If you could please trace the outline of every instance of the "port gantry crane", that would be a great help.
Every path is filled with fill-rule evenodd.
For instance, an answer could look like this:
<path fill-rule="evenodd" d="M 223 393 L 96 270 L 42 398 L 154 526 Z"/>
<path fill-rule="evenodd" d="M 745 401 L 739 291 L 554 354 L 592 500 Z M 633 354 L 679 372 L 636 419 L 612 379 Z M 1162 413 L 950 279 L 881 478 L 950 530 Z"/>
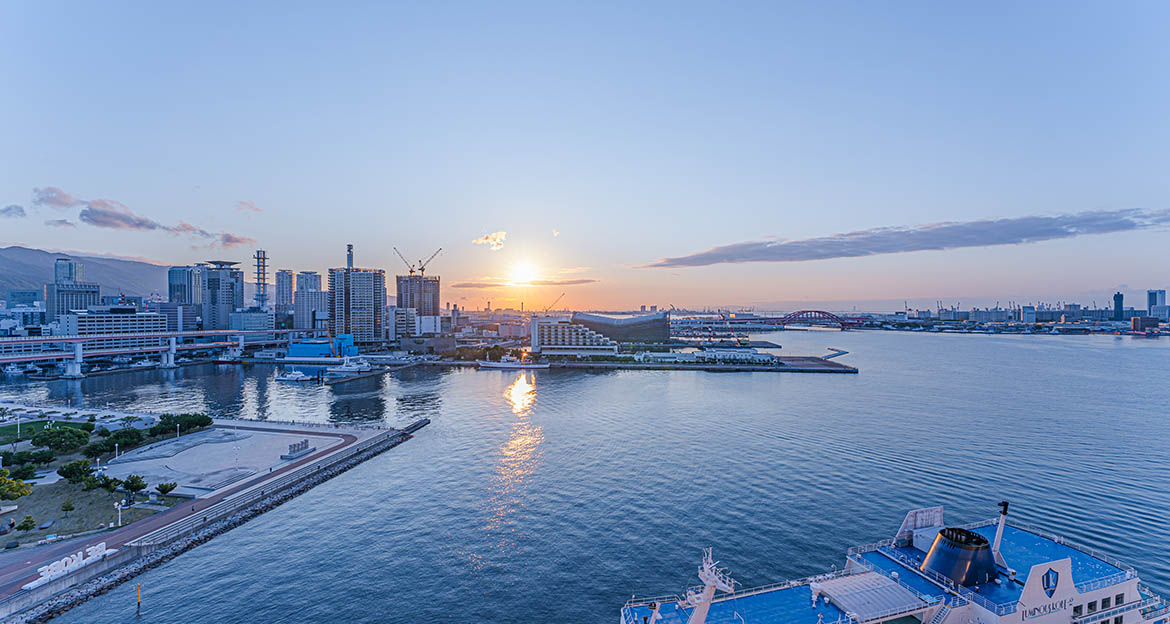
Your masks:
<path fill-rule="evenodd" d="M 442 250 L 441 246 L 427 259 L 418 261 L 417 266 L 409 262 L 401 252 L 396 247 L 392 247 L 396 253 L 408 268 L 409 275 L 413 276 L 417 270 L 420 276 L 424 276 L 426 267 Z"/>

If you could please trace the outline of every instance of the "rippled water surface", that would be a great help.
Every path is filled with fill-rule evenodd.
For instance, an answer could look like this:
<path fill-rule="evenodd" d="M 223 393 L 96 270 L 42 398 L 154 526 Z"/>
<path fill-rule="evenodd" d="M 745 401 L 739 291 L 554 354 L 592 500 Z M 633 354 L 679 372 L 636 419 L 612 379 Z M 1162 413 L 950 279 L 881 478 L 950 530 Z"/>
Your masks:
<path fill-rule="evenodd" d="M 964 522 L 994 516 L 996 501 L 1010 499 L 1017 517 L 1103 549 L 1134 565 L 1155 588 L 1170 589 L 1170 466 L 1168 424 L 1170 340 L 1111 337 L 930 335 L 868 332 L 790 332 L 768 336 L 788 352 L 819 355 L 826 345 L 850 350 L 841 361 L 860 367 L 859 376 L 743 373 L 412 370 L 335 387 L 301 387 L 274 382 L 275 367 L 197 367 L 176 372 L 150 371 L 71 382 L 0 384 L 0 396 L 47 402 L 134 407 L 158 411 L 199 410 L 248 418 L 325 421 L 380 420 L 399 426 L 424 415 L 433 421 L 416 438 L 144 575 L 144 611 L 135 619 L 133 586 L 126 584 L 60 617 L 60 622 L 612 622 L 630 594 L 663 594 L 692 583 L 700 548 L 710 544 L 736 579 L 748 586 L 811 574 L 842 564 L 846 547 L 891 536 L 909 508 L 943 503 L 951 520 Z"/>

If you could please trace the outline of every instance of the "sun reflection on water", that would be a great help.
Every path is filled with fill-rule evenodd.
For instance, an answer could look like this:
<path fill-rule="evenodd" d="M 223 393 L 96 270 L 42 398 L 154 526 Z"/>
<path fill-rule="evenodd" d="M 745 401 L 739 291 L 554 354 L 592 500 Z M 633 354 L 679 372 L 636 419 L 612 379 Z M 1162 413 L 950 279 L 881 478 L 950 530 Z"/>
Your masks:
<path fill-rule="evenodd" d="M 530 373 L 522 372 L 504 393 L 516 417 L 509 437 L 498 450 L 499 455 L 498 464 L 492 479 L 493 495 L 489 501 L 486 528 L 495 539 L 497 548 L 508 551 L 515 545 L 510 536 L 516 529 L 512 525 L 518 512 L 525 504 L 525 493 L 529 477 L 533 474 L 540 462 L 544 437 L 541 427 L 533 424 L 530 417 L 536 398 L 535 377 Z"/>

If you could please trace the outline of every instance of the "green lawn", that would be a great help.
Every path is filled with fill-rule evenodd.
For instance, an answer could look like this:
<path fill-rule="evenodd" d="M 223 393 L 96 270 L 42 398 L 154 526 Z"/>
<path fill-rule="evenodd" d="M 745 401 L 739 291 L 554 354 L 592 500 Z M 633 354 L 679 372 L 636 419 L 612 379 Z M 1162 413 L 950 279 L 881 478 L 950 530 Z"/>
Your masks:
<path fill-rule="evenodd" d="M 47 420 L 34 420 L 36 421 L 20 422 L 20 440 L 25 440 L 29 439 L 38 431 L 42 430 Z M 17 424 L 9 424 L 11 425 L 0 426 L 0 445 L 7 444 L 17 441 Z M 82 423 L 56 421 L 54 426 L 59 426 L 70 427 L 80 429 Z"/>

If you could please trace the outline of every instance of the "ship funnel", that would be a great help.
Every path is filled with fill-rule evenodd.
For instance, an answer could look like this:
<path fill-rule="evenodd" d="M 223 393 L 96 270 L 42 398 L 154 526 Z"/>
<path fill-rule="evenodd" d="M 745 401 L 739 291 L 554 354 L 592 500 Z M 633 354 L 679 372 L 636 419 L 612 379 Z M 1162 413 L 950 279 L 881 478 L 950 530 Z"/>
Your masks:
<path fill-rule="evenodd" d="M 984 536 L 969 530 L 956 527 L 948 527 L 940 530 L 922 563 L 920 569 L 933 572 L 949 579 L 957 585 L 970 586 L 991 582 L 998 576 L 995 561 L 989 542 Z"/>

